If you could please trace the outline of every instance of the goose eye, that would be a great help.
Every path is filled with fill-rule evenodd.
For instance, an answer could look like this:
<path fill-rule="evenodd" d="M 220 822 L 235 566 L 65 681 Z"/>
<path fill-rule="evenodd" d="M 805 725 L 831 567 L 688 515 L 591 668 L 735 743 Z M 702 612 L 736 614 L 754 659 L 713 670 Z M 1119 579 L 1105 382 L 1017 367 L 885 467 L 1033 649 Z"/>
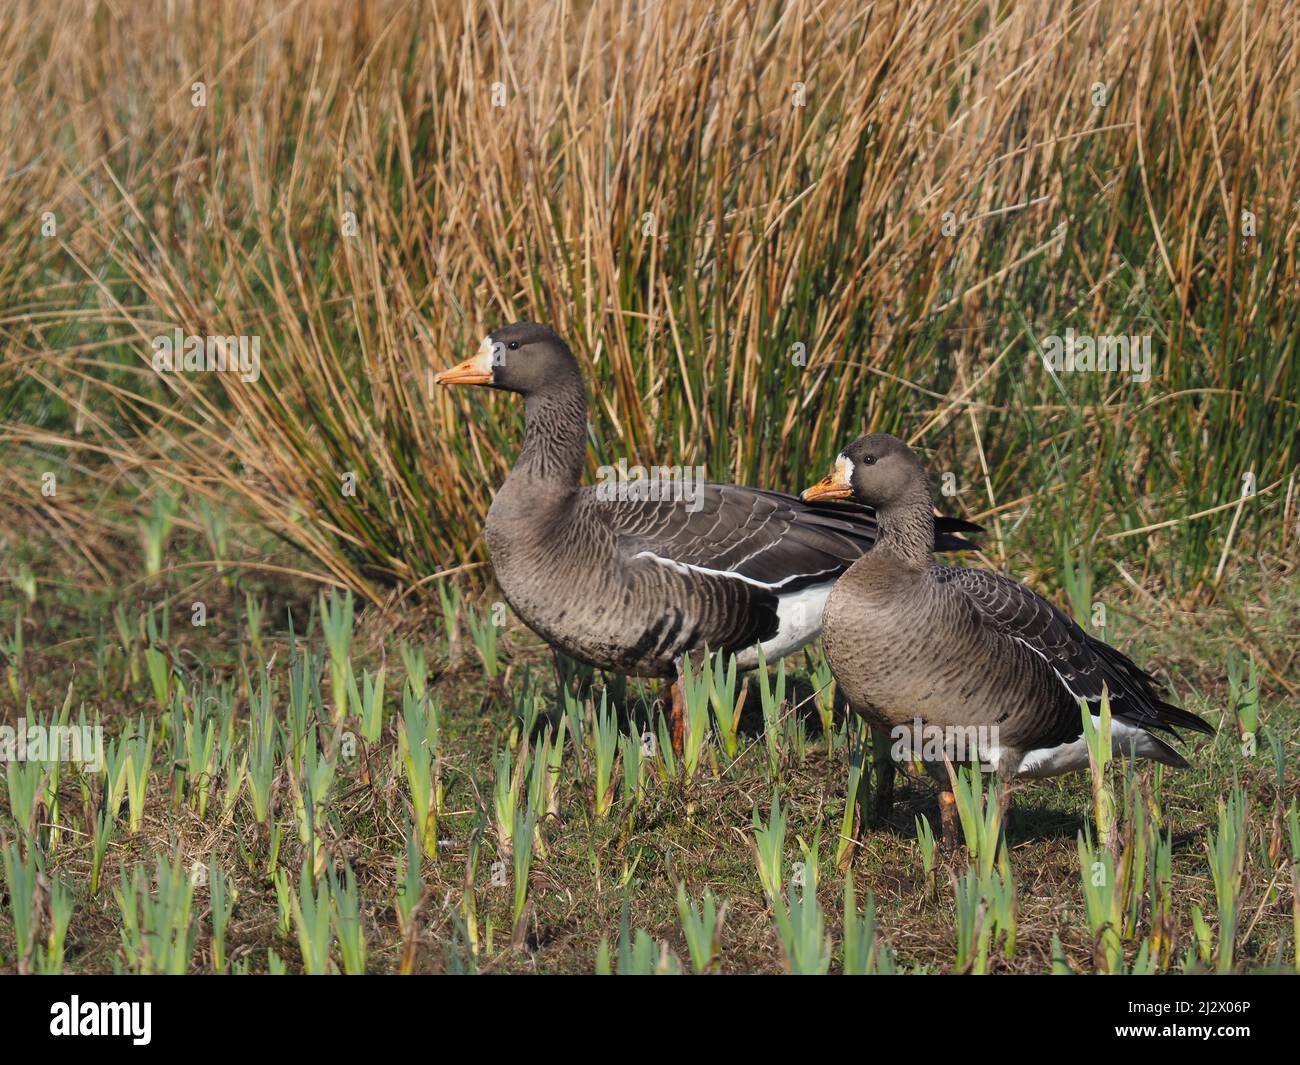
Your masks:
<path fill-rule="evenodd" d="M 507 346 L 509 350 L 518 350 L 520 345 L 519 342 L 509 342 Z"/>
<path fill-rule="evenodd" d="M 873 465 L 876 461 L 876 457 L 873 455 L 866 455 L 862 460 L 865 465 Z"/>

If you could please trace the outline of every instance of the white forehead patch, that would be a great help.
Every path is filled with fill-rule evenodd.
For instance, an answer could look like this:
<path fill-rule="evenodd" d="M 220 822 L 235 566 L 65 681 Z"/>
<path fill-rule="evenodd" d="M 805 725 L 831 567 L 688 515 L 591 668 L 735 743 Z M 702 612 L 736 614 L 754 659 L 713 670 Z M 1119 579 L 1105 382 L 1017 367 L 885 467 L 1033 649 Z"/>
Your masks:
<path fill-rule="evenodd" d="M 854 471 L 854 463 L 842 453 L 837 458 L 835 463 L 838 480 L 851 485 Z"/>
<path fill-rule="evenodd" d="M 499 342 L 494 342 L 489 334 L 482 339 L 476 358 L 476 361 L 484 372 L 490 372 L 496 367 L 503 364 L 505 345 Z"/>

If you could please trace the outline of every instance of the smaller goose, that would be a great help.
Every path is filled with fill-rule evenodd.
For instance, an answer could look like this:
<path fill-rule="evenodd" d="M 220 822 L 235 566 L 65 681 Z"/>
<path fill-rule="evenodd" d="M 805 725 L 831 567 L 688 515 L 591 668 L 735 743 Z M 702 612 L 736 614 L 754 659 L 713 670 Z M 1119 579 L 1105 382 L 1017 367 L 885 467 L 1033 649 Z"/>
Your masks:
<path fill-rule="evenodd" d="M 588 410 L 580 366 L 565 342 L 547 326 L 523 322 L 502 327 L 485 337 L 476 355 L 436 376 L 442 385 L 474 385 L 521 394 L 524 400 L 525 430 L 521 455 L 491 503 L 484 531 L 498 586 L 518 616 L 555 649 L 598 668 L 631 675 L 672 679 L 672 740 L 680 750 L 685 703 L 678 670 L 683 657 L 701 651 L 736 652 L 740 669 L 754 669 L 761 651 L 771 662 L 814 640 L 821 629 L 822 607 L 833 583 L 875 540 L 875 516 L 861 506 L 807 504 L 787 494 L 716 482 L 700 483 L 695 498 L 609 498 L 596 487 L 580 485 L 587 454 Z M 968 522 L 940 517 L 931 523 L 940 551 L 973 546 L 953 533 L 979 530 Z"/>
<path fill-rule="evenodd" d="M 992 572 L 935 564 L 932 551 L 934 528 L 929 482 L 919 459 L 902 441 L 885 433 L 858 438 L 840 454 L 830 475 L 801 494 L 805 501 L 852 499 L 875 508 L 878 526 L 876 545 L 853 564 L 830 592 L 823 617 L 823 640 L 829 666 L 851 707 L 877 725 L 907 738 L 908 748 L 938 781 L 945 845 L 956 845 L 955 804 L 942 757 L 994 767 L 1004 778 L 1052 776 L 1089 765 L 1078 702 L 1083 699 L 1097 716 L 1104 688 L 1110 694 L 1114 750 L 1185 769 L 1188 762 L 1155 732 L 1177 736 L 1174 725 L 1212 735 L 1214 730 L 1195 715 L 1163 701 L 1155 680 L 1120 651 L 1091 636 L 1063 612 L 1025 586 Z"/>

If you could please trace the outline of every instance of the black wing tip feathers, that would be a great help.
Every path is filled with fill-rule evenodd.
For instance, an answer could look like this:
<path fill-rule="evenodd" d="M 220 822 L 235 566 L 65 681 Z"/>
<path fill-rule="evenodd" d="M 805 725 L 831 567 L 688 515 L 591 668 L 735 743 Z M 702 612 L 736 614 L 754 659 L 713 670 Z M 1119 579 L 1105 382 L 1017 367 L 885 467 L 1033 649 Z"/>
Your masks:
<path fill-rule="evenodd" d="M 1109 644 L 1085 633 L 1089 646 L 1101 661 L 1104 680 L 1113 693 L 1136 695 L 1138 704 L 1151 715 L 1142 724 L 1149 729 L 1156 728 L 1178 736 L 1175 730 L 1180 728 L 1210 736 L 1216 735 L 1215 728 L 1198 716 L 1160 698 L 1161 688 L 1160 682 L 1121 651 Z"/>
<path fill-rule="evenodd" d="M 1176 728 L 1180 728 L 1200 733 L 1209 736 L 1214 736 L 1216 731 L 1212 726 L 1197 715 L 1168 703 L 1161 702 L 1157 711 L 1161 724 L 1172 730 Z"/>
<path fill-rule="evenodd" d="M 793 497 L 788 497 L 806 512 L 842 520 L 856 526 L 874 542 L 877 528 L 877 519 L 874 509 L 864 504 L 849 500 L 832 502 L 808 503 Z M 979 544 L 958 534 L 982 535 L 985 531 L 982 525 L 959 518 L 940 515 L 935 518 L 935 550 L 941 552 L 979 550 Z"/>
<path fill-rule="evenodd" d="M 961 518 L 940 515 L 935 518 L 936 528 L 946 531 L 981 535 L 986 531 L 982 525 Z"/>
<path fill-rule="evenodd" d="M 980 535 L 985 531 L 981 525 L 963 519 L 940 515 L 935 518 L 935 546 L 937 551 L 950 551 L 979 550 L 979 543 L 963 538 L 959 533 Z"/>
<path fill-rule="evenodd" d="M 1156 760 L 1177 769 L 1190 769 L 1191 765 L 1183 755 L 1159 737 L 1152 736 L 1148 733 L 1149 737 L 1157 746 L 1160 753 Z"/>

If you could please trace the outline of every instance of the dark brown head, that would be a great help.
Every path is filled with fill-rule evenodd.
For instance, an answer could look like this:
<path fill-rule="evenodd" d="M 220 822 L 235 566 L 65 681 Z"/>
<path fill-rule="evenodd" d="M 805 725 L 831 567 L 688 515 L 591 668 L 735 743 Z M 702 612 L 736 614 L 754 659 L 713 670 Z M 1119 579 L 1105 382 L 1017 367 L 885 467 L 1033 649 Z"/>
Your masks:
<path fill-rule="evenodd" d="M 485 386 L 518 393 L 527 396 L 559 388 L 571 390 L 575 382 L 581 384 L 579 365 L 565 342 L 549 327 L 531 322 L 520 322 L 501 327 L 486 336 L 474 356 L 460 364 L 437 375 L 435 381 L 440 384 L 468 384 Z"/>
<path fill-rule="evenodd" d="M 925 470 L 914 452 L 898 438 L 888 434 L 878 433 L 860 437 L 844 449 L 837 458 L 832 472 L 824 479 L 803 492 L 801 498 L 808 501 L 851 498 L 879 510 L 886 510 L 897 504 L 912 504 L 922 499 L 929 501 L 929 486 Z"/>

